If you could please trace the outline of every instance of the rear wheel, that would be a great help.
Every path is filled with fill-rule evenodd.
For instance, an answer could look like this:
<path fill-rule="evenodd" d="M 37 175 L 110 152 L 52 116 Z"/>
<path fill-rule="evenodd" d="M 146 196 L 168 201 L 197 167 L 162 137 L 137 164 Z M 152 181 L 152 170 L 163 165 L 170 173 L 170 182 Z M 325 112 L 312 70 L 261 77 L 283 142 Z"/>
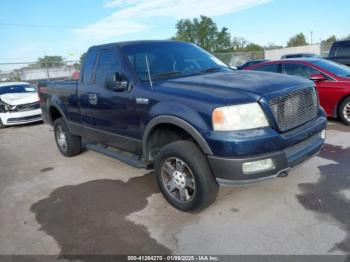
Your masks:
<path fill-rule="evenodd" d="M 341 119 L 344 124 L 349 125 L 350 125 L 350 97 L 348 97 L 342 102 L 339 108 L 339 114 Z"/>
<path fill-rule="evenodd" d="M 71 134 L 64 120 L 65 119 L 60 118 L 54 121 L 54 130 L 55 140 L 58 147 L 60 151 L 64 156 L 69 157 L 77 155 L 81 152 L 81 138 L 82 137 Z"/>
<path fill-rule="evenodd" d="M 209 206 L 216 198 L 218 190 L 218 185 L 212 174 L 206 158 L 194 142 L 187 141 L 177 141 L 163 147 L 158 154 L 155 161 L 155 170 L 158 184 L 167 201 L 176 208 L 183 211 L 199 211 Z"/>

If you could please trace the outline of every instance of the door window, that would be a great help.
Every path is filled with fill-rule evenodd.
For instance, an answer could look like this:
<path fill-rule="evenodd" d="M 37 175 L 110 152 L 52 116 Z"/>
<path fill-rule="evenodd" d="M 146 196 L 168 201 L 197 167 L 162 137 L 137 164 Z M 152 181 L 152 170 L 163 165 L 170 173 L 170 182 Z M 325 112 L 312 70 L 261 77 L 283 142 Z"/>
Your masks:
<path fill-rule="evenodd" d="M 308 78 L 312 75 L 315 74 L 323 74 L 317 70 L 307 66 L 299 64 L 293 64 L 285 63 L 287 64 L 282 64 L 282 73 L 290 75 L 294 75 L 299 76 L 306 78 Z"/>
<path fill-rule="evenodd" d="M 259 71 L 272 72 L 277 73 L 278 71 L 278 64 L 268 64 L 270 65 L 261 66 L 257 68 L 256 68 L 253 70 Z"/>
<path fill-rule="evenodd" d="M 111 49 L 103 49 L 99 51 L 98 62 L 96 69 L 96 82 L 99 83 L 105 83 L 106 76 L 117 72 L 118 70 L 118 61 L 116 53 Z"/>
<path fill-rule="evenodd" d="M 86 56 L 86 59 L 84 63 L 83 79 L 83 83 L 88 84 L 90 84 L 94 82 L 94 70 L 96 59 L 96 52 L 94 49 L 90 49 Z"/>

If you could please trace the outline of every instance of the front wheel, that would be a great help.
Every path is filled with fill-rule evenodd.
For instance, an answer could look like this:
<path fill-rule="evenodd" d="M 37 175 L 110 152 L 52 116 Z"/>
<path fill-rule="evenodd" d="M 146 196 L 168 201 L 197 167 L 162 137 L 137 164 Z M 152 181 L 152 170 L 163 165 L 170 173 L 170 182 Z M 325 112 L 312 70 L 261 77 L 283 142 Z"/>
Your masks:
<path fill-rule="evenodd" d="M 350 125 L 350 97 L 346 98 L 341 104 L 339 108 L 339 114 L 341 119 L 344 124 L 349 125 Z"/>
<path fill-rule="evenodd" d="M 7 127 L 2 123 L 1 118 L 0 119 L 0 129 Z"/>
<path fill-rule="evenodd" d="M 81 137 L 71 134 L 63 118 L 60 118 L 54 121 L 54 130 L 55 140 L 58 147 L 60 151 L 64 156 L 69 157 L 77 155 L 81 152 Z"/>
<path fill-rule="evenodd" d="M 199 211 L 209 206 L 216 198 L 218 191 L 218 185 L 212 173 L 205 156 L 200 150 L 197 145 L 189 141 L 177 141 L 163 147 L 159 152 L 155 161 L 155 169 L 157 181 L 160 188 L 167 201 L 176 208 L 182 211 Z"/>

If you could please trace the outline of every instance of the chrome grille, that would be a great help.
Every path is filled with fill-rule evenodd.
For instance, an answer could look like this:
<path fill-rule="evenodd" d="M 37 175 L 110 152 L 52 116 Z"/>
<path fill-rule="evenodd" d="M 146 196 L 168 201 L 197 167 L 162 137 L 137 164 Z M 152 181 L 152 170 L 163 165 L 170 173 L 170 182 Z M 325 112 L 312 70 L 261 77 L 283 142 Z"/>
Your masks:
<path fill-rule="evenodd" d="M 269 106 L 274 116 L 280 131 L 284 132 L 299 126 L 311 120 L 317 116 L 318 107 L 318 103 L 317 94 L 314 87 L 311 87 L 296 91 L 295 91 L 286 95 L 272 98 L 269 102 Z"/>

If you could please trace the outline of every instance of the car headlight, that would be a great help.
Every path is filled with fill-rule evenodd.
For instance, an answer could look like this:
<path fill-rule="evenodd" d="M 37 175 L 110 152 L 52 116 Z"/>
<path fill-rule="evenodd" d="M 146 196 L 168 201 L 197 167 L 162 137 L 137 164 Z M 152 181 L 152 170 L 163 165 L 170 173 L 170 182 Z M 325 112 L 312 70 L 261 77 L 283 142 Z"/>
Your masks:
<path fill-rule="evenodd" d="M 213 111 L 212 116 L 213 129 L 216 131 L 230 131 L 245 130 L 265 127 L 269 126 L 269 124 L 265 114 L 259 104 L 257 102 L 251 103 L 238 105 L 221 107 L 217 108 Z"/>

